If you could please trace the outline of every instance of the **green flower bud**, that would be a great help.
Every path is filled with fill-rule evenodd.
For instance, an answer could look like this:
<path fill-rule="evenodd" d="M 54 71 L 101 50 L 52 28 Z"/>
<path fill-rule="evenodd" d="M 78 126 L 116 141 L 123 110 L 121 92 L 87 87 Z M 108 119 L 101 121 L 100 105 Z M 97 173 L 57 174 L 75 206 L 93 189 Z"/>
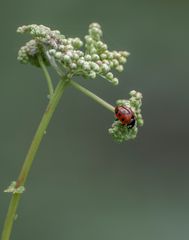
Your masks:
<path fill-rule="evenodd" d="M 126 63 L 127 59 L 124 57 L 120 57 L 119 60 L 120 63 L 122 64 Z"/>
<path fill-rule="evenodd" d="M 106 74 L 106 78 L 110 80 L 113 80 L 114 76 L 111 72 L 109 72 Z"/>
<path fill-rule="evenodd" d="M 106 59 L 107 57 L 107 55 L 106 54 L 102 54 L 100 55 L 101 59 Z"/>
<path fill-rule="evenodd" d="M 111 81 L 113 85 L 118 85 L 119 84 L 119 80 L 117 78 L 113 78 L 112 81 Z"/>
<path fill-rule="evenodd" d="M 55 56 L 57 59 L 62 59 L 62 55 L 63 56 L 61 52 L 57 52 L 56 51 Z"/>
<path fill-rule="evenodd" d="M 92 55 L 92 60 L 95 61 L 99 60 L 100 59 L 99 55 L 95 54 Z"/>
<path fill-rule="evenodd" d="M 87 54 L 88 55 L 84 55 L 86 56 L 84 57 L 86 61 L 91 61 L 92 58 L 91 55 Z"/>
<path fill-rule="evenodd" d="M 110 67 L 106 64 L 102 64 L 101 69 L 104 73 L 108 73 L 106 72 L 110 71 Z"/>
<path fill-rule="evenodd" d="M 122 65 L 118 65 L 116 68 L 116 69 L 118 72 L 122 72 L 124 69 Z"/>
<path fill-rule="evenodd" d="M 136 96 L 136 92 L 137 93 L 135 90 L 131 90 L 133 91 L 130 91 L 129 95 L 130 93 L 130 96 Z"/>
<path fill-rule="evenodd" d="M 93 79 L 97 78 L 96 77 L 96 73 L 93 71 L 92 70 L 89 74 L 89 77 Z"/>
<path fill-rule="evenodd" d="M 92 69 L 96 72 L 99 72 L 100 70 L 100 69 L 99 65 L 93 62 L 90 62 L 90 65 Z"/>
<path fill-rule="evenodd" d="M 91 70 L 90 64 L 88 62 L 84 62 L 82 66 L 84 70 L 89 71 Z"/>
<path fill-rule="evenodd" d="M 71 62 L 71 60 L 70 56 L 66 55 L 64 55 L 63 58 L 64 62 L 69 63 Z"/>
<path fill-rule="evenodd" d="M 77 69 L 77 64 L 73 63 L 69 63 L 71 64 L 69 65 L 71 69 Z"/>

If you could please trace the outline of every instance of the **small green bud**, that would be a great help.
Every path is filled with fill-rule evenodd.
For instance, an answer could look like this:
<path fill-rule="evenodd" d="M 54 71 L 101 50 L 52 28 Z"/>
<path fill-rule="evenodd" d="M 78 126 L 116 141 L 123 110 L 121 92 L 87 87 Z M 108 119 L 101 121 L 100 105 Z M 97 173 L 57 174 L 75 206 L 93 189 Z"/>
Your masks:
<path fill-rule="evenodd" d="M 106 54 L 102 54 L 100 55 L 101 59 L 106 59 L 107 57 L 107 55 Z"/>
<path fill-rule="evenodd" d="M 114 67 L 120 66 L 119 65 L 119 63 L 117 59 L 113 59 L 113 62 L 112 60 Z"/>
<path fill-rule="evenodd" d="M 71 69 L 77 69 L 77 64 L 73 63 L 71 63 L 70 66 Z"/>
<path fill-rule="evenodd" d="M 92 70 L 89 74 L 89 78 L 90 77 L 93 79 L 97 78 L 96 77 L 96 73 L 93 71 Z"/>
<path fill-rule="evenodd" d="M 60 51 L 64 51 L 65 47 L 64 45 L 60 45 L 59 48 Z"/>
<path fill-rule="evenodd" d="M 62 57 L 62 53 L 61 52 L 57 52 L 56 51 L 55 56 L 57 59 L 61 59 Z"/>
<path fill-rule="evenodd" d="M 139 92 L 137 92 L 136 95 L 136 99 L 140 100 L 141 98 L 142 100 L 142 94 Z"/>
<path fill-rule="evenodd" d="M 114 76 L 113 75 L 111 72 L 108 72 L 106 75 L 107 79 L 112 80 Z"/>
<path fill-rule="evenodd" d="M 101 69 L 105 74 L 107 72 L 110 71 L 110 67 L 106 64 L 102 64 Z"/>
<path fill-rule="evenodd" d="M 119 60 L 120 63 L 122 64 L 126 63 L 127 59 L 124 57 L 120 57 Z"/>
<path fill-rule="evenodd" d="M 86 61 L 91 61 L 91 55 L 87 54 L 88 55 L 84 55 L 86 56 L 84 57 Z"/>
<path fill-rule="evenodd" d="M 113 78 L 112 81 L 113 86 L 114 85 L 118 85 L 119 81 L 117 78 Z"/>
<path fill-rule="evenodd" d="M 93 54 L 92 56 L 92 60 L 95 61 L 99 60 L 100 58 L 98 54 Z"/>
<path fill-rule="evenodd" d="M 122 65 L 118 65 L 116 68 L 116 69 L 118 72 L 122 72 L 124 69 Z"/>
<path fill-rule="evenodd" d="M 90 64 L 88 62 L 84 62 L 82 66 L 84 70 L 89 71 L 91 70 Z"/>
<path fill-rule="evenodd" d="M 93 62 L 90 62 L 90 65 L 92 69 L 96 72 L 99 72 L 100 68 L 99 65 Z"/>
<path fill-rule="evenodd" d="M 66 55 L 65 56 L 64 54 L 63 59 L 66 63 L 70 63 L 71 61 L 71 60 L 70 56 Z"/>
<path fill-rule="evenodd" d="M 123 54 L 121 55 L 127 58 L 130 54 L 129 52 L 125 51 L 121 52 Z"/>
<path fill-rule="evenodd" d="M 135 90 L 131 90 L 133 91 L 130 91 L 130 96 L 136 96 L 136 92 L 137 93 Z"/>

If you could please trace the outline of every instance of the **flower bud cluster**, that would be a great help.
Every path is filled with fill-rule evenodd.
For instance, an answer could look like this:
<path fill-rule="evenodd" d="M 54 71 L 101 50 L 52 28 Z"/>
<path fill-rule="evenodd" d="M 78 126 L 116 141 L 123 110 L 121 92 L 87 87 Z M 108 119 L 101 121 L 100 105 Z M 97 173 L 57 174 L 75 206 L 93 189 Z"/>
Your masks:
<path fill-rule="evenodd" d="M 45 64 L 45 65 L 49 66 L 50 64 L 46 57 L 45 57 L 44 53 L 42 49 L 35 39 L 33 39 L 29 41 L 25 44 L 26 45 L 21 47 L 18 53 L 18 57 L 17 58 L 21 63 L 25 64 L 29 63 L 35 66 L 40 67 L 38 59 L 39 54 L 41 56 Z"/>
<path fill-rule="evenodd" d="M 74 75 L 80 75 L 86 78 L 90 78 L 94 79 L 98 75 L 106 79 L 113 84 L 116 85 L 118 84 L 118 80 L 112 72 L 113 68 L 119 72 L 123 71 L 123 65 L 126 61 L 129 53 L 125 51 L 109 51 L 107 45 L 101 41 L 102 35 L 102 31 L 100 25 L 96 23 L 92 23 L 89 27 L 89 34 L 85 37 L 85 41 L 84 50 L 80 50 L 84 43 L 78 38 L 67 38 L 63 35 L 57 30 L 52 30 L 49 28 L 42 25 L 36 25 L 34 24 L 26 26 L 19 27 L 17 31 L 20 33 L 29 33 L 33 39 L 20 49 L 18 55 L 18 60 L 23 63 L 30 63 L 36 66 L 39 66 L 38 55 L 41 55 L 46 65 L 51 65 L 50 59 L 54 59 L 57 64 L 61 67 L 63 71 L 69 72 Z"/>
<path fill-rule="evenodd" d="M 92 57 L 92 61 L 98 65 L 99 69 L 98 74 L 102 76 L 102 77 L 106 79 L 113 84 L 116 85 L 119 83 L 117 78 L 113 76 L 112 69 L 118 70 L 116 71 L 121 72 L 124 70 L 123 65 L 127 60 L 128 55 L 129 57 L 129 53 L 126 51 L 109 51 L 108 48 L 107 44 L 103 43 L 101 39 L 103 34 L 101 28 L 101 26 L 97 23 L 93 23 L 89 25 L 89 35 L 85 35 L 85 50 L 86 54 L 88 54 Z"/>
<path fill-rule="evenodd" d="M 127 125 L 123 125 L 120 121 L 114 121 L 114 122 L 109 130 L 109 132 L 116 141 L 121 142 L 126 141 L 131 139 L 135 139 L 138 132 L 138 127 L 144 126 L 143 125 L 144 123 L 141 112 L 142 100 L 142 95 L 141 93 L 134 90 L 133 89 L 130 93 L 130 97 L 129 100 L 121 99 L 123 100 L 117 100 L 116 103 L 117 106 L 126 106 L 130 108 L 133 112 L 135 117 L 135 124 L 133 128 L 128 128 Z"/>

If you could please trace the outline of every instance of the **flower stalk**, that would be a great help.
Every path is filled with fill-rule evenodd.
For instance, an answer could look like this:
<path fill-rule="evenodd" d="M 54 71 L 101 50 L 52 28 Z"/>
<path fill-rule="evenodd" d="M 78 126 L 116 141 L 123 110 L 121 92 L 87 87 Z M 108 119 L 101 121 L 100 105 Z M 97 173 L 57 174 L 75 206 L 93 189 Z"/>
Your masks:
<path fill-rule="evenodd" d="M 40 123 L 35 134 L 32 142 L 28 152 L 27 154 L 16 184 L 15 188 L 19 188 L 20 186 L 24 186 L 31 168 L 32 164 L 38 149 L 43 138 L 46 130 L 49 124 L 55 110 L 61 98 L 67 84 L 67 83 L 64 81 L 68 79 L 65 76 L 64 78 L 60 80 L 51 99 L 50 99 L 46 109 L 44 113 Z M 21 194 L 19 193 L 13 193 L 12 196 L 10 203 L 3 230 L 1 240 L 9 240 L 12 229 L 13 224 L 17 209 L 20 200 Z"/>
<path fill-rule="evenodd" d="M 112 112 L 114 112 L 114 107 L 110 104 L 105 101 L 104 100 L 93 93 L 79 84 L 72 80 L 71 79 L 70 83 L 73 87 L 80 91 L 84 94 L 92 99 L 96 102 Z"/>
<path fill-rule="evenodd" d="M 54 89 L 52 81 L 48 71 L 47 70 L 46 66 L 45 65 L 41 56 L 40 54 L 38 57 L 38 59 L 39 63 L 44 73 L 46 79 L 49 92 L 49 98 L 51 99 L 53 95 L 54 91 Z"/>

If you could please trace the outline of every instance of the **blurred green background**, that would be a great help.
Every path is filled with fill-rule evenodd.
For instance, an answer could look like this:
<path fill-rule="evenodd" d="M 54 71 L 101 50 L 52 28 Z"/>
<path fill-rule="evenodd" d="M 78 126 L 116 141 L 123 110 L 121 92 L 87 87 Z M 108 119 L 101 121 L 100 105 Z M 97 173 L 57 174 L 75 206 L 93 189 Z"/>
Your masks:
<path fill-rule="evenodd" d="M 189 2 L 184 0 L 176 1 L 166 0 L 162 1 L 128 0 L 107 1 L 103 0 L 56 0 L 52 1 L 38 0 L 28 1 L 24 0 L 12 1 L 0 0 L 0 25 L 1 29 L 0 48 L 1 56 L 0 107 L 1 111 L 0 138 L 0 229 L 1 229 L 11 195 L 2 193 L 12 180 L 16 179 L 31 140 L 47 103 L 47 92 L 46 83 L 40 69 L 18 63 L 16 59 L 18 50 L 27 38 L 16 33 L 16 28 L 21 25 L 34 23 L 43 24 L 55 29 L 59 29 L 65 35 L 82 37 L 86 34 L 88 26 L 91 22 L 98 22 L 103 26 L 104 38 L 110 49 L 125 50 L 131 52 L 125 71 L 119 75 L 120 85 L 114 88 L 106 81 L 99 78 L 95 81 L 77 80 L 82 84 L 112 104 L 119 98 L 127 98 L 130 90 L 135 89 L 142 92 L 144 96 L 143 109 L 145 124 L 140 130 L 136 140 L 120 144 L 115 143 L 107 133 L 113 119 L 112 114 L 74 89 L 67 89 L 45 137 L 34 163 L 19 209 L 12 236 L 12 240 L 54 239 L 77 240 L 184 240 L 189 239 L 189 191 L 188 135 L 189 71 L 188 63 L 189 55 Z"/>

